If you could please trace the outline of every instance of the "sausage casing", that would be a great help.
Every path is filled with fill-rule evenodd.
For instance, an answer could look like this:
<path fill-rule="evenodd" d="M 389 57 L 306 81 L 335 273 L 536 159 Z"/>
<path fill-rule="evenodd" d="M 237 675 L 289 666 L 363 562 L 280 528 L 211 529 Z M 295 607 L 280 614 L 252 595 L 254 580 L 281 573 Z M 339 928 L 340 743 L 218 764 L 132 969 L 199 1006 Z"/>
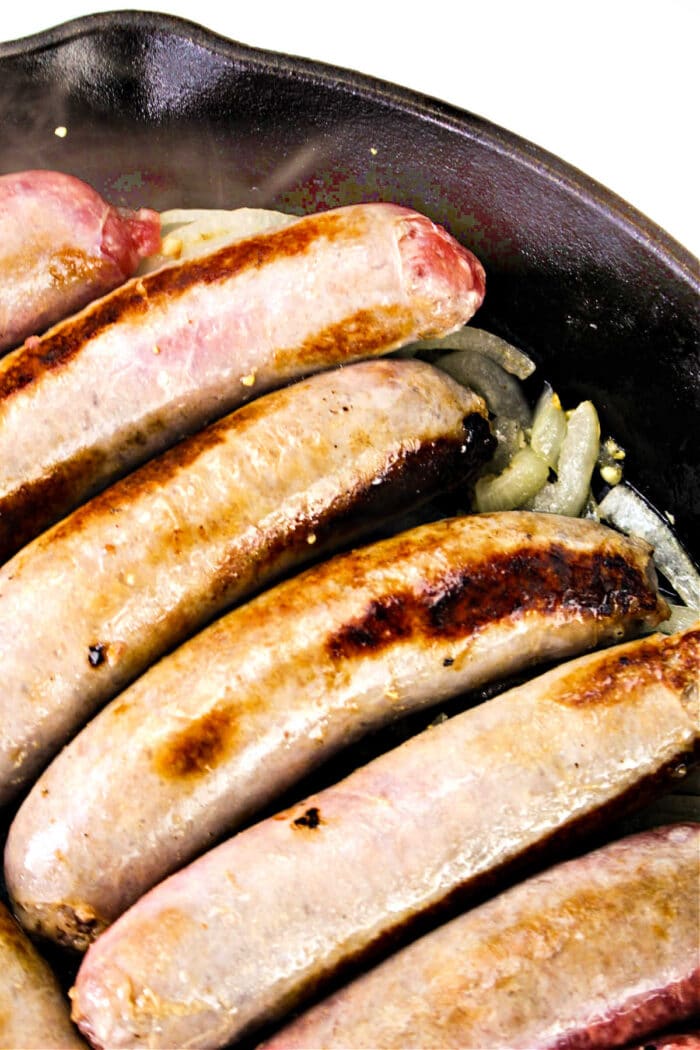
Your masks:
<path fill-rule="evenodd" d="M 700 1007 L 700 825 L 675 825 L 648 831 L 622 840 L 532 878 L 421 939 L 308 1012 L 264 1045 L 265 1050 L 400 1048 L 467 1048 L 492 1050 L 607 1050 L 686 1018 Z M 644 1046 L 667 1048 L 699 1045 L 670 1037 Z"/>
<path fill-rule="evenodd" d="M 649 546 L 589 521 L 517 512 L 474 516 L 432 523 L 313 567 L 228 614 L 160 662 L 107 707 L 57 757 L 24 801 L 11 827 L 5 855 L 5 876 L 15 909 L 26 929 L 82 949 L 142 893 L 232 830 L 342 746 L 393 718 L 546 659 L 562 658 L 655 624 L 665 616 L 665 603 L 658 596 Z"/>
<path fill-rule="evenodd" d="M 357 205 L 306 217 L 287 227 L 244 239 L 200 257 L 136 278 L 0 361 L 0 562 L 89 496 L 155 454 L 247 400 L 301 375 L 384 353 L 424 335 L 445 334 L 466 323 L 484 297 L 484 274 L 479 262 L 444 231 L 416 212 L 390 204 Z"/>
<path fill-rule="evenodd" d="M 482 400 L 430 366 L 417 361 L 377 360 L 318 375 L 247 405 L 120 481 L 23 549 L 0 570 L 0 661 L 4 681 L 0 696 L 0 803 L 13 796 L 93 712 L 164 653 L 225 609 L 282 571 L 371 528 L 388 513 L 416 505 L 438 490 L 467 479 L 493 448 Z"/>
<path fill-rule="evenodd" d="M 697 748 L 700 681 L 700 624 L 681 635 L 645 639 L 579 658 L 430 729 L 360 769 L 339 784 L 239 833 L 151 890 L 97 939 L 85 956 L 72 993 L 74 1018 L 97 1047 L 129 1047 L 137 1037 L 147 1046 L 216 1047 L 284 1013 L 343 965 L 488 873 L 626 797 L 646 780 L 683 761 Z"/>

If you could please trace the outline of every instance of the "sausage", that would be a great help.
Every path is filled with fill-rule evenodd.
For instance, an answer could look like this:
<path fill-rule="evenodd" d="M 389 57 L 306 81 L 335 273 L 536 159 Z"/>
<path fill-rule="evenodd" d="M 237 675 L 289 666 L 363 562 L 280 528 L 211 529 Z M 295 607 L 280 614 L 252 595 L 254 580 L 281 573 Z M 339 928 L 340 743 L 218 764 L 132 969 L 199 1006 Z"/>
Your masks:
<path fill-rule="evenodd" d="M 283 583 L 232 612 L 165 659 L 108 706 L 54 761 L 24 801 L 9 832 L 4 871 L 15 911 L 26 929 L 84 951 L 94 936 L 146 890 L 255 813 L 341 746 L 398 716 L 540 661 L 567 656 L 659 622 L 666 614 L 665 602 L 658 597 L 649 546 L 591 522 L 516 511 L 436 522 L 323 563 Z"/>
<path fill-rule="evenodd" d="M 121 284 L 134 274 L 141 258 L 158 250 L 160 243 L 160 218 L 157 212 L 146 209 L 135 211 L 113 208 L 94 189 L 73 176 L 53 171 L 33 170 L 0 176 L 0 354 L 30 336 L 35 335 Z"/>
<path fill-rule="evenodd" d="M 0 1048 L 8 1050 L 41 1050 L 65 1048 L 85 1048 L 85 1044 L 70 1020 L 68 1002 L 49 967 L 11 917 L 4 905 L 0 902 Z"/>
<path fill-rule="evenodd" d="M 698 689 L 700 685 L 700 623 L 682 635 L 644 639 L 576 659 L 426 731 L 354 772 L 342 782 L 240 833 L 153 888 L 99 937 L 86 953 L 72 992 L 74 1019 L 96 1047 L 217 1047 L 285 1013 L 344 965 L 469 888 L 505 864 L 617 804 L 647 781 L 682 762 L 698 747 Z"/>
<path fill-rule="evenodd" d="M 354 360 L 383 354 L 424 335 L 447 333 L 468 321 L 484 296 L 484 272 L 476 259 L 430 220 L 412 211 L 388 203 L 351 206 L 306 217 L 286 227 L 254 236 L 133 280 L 0 362 L 0 561 L 95 492 L 155 454 L 252 397 L 300 376 Z"/>
<path fill-rule="evenodd" d="M 685 1018 L 700 1008 L 700 975 L 698 889 L 700 882 L 700 824 L 667 826 L 629 837 L 534 877 L 422 938 L 307 1013 L 263 1045 L 264 1050 L 387 1048 L 462 1047 L 490 1050 L 608 1050 Z M 698 1042 L 672 1041 L 653 1041 L 652 1047 L 698 1046 Z"/>
<path fill-rule="evenodd" d="M 128 476 L 34 541 L 0 569 L 0 662 L 4 682 L 0 694 L 0 803 L 12 798 L 91 714 L 163 654 L 223 610 L 286 569 L 372 528 L 384 516 L 416 505 L 443 488 L 466 481 L 493 449 L 484 402 L 431 366 L 415 361 L 377 360 L 318 375 L 247 405 Z"/>

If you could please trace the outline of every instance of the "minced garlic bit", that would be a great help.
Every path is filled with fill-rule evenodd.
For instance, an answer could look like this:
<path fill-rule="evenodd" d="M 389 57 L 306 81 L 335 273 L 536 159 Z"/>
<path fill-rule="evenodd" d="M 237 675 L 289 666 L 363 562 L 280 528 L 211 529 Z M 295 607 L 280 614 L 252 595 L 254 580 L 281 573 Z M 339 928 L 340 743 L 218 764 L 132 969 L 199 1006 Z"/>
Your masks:
<path fill-rule="evenodd" d="M 182 252 L 183 246 L 183 239 L 172 234 L 168 234 L 163 240 L 161 246 L 161 254 L 171 258 L 179 258 Z"/>
<path fill-rule="evenodd" d="M 59 126 L 54 129 L 54 136 L 61 138 L 65 138 L 68 133 L 67 127 L 63 126 Z"/>
<path fill-rule="evenodd" d="M 604 443 L 604 450 L 612 459 L 620 461 L 625 459 L 626 453 L 615 441 L 612 437 L 608 437 Z"/>
<path fill-rule="evenodd" d="M 244 386 L 249 387 L 253 386 L 256 380 L 256 376 L 255 371 L 249 374 L 241 377 L 240 381 Z"/>
<path fill-rule="evenodd" d="M 315 533 L 312 532 L 307 535 L 307 544 L 312 545 L 315 543 L 317 538 Z"/>
<path fill-rule="evenodd" d="M 133 586 L 135 583 L 135 578 L 133 574 L 129 574 L 125 577 L 125 581 L 128 586 Z"/>
<path fill-rule="evenodd" d="M 606 483 L 612 486 L 619 484 L 622 478 L 622 468 L 618 465 L 605 465 L 600 468 L 601 476 Z"/>
<path fill-rule="evenodd" d="M 159 346 L 155 343 L 152 348 L 152 351 L 154 355 L 158 355 L 161 351 Z"/>
<path fill-rule="evenodd" d="M 390 687 L 385 690 L 384 694 L 387 699 L 394 700 L 398 700 L 400 695 L 398 690 L 394 687 Z"/>

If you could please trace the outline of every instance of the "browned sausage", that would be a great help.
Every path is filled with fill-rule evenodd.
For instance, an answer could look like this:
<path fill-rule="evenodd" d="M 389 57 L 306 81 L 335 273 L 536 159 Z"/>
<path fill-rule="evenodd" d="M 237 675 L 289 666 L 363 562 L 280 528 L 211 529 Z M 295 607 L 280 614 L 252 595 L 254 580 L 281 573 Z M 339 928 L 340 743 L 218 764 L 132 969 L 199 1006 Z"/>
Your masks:
<path fill-rule="evenodd" d="M 343 745 L 395 717 L 545 659 L 562 658 L 659 622 L 665 615 L 647 545 L 589 521 L 517 512 L 438 521 L 314 567 L 229 614 L 165 659 L 120 696 L 63 751 L 36 784 L 11 825 L 5 856 L 5 878 L 24 927 L 80 949 L 143 892 L 242 822 Z"/>
<path fill-rule="evenodd" d="M 632 836 L 531 879 L 420 940 L 312 1010 L 264 1045 L 265 1050 L 432 1048 L 468 1047 L 473 1050 L 608 1050 L 687 1017 L 700 1008 L 700 824 L 670 826 Z M 651 1043 L 658 1049 L 698 1045 L 672 1039 Z"/>
<path fill-rule="evenodd" d="M 439 489 L 469 478 L 492 447 L 483 401 L 436 369 L 419 361 L 374 360 L 312 377 L 245 406 L 113 486 L 33 542 L 0 569 L 0 803 L 14 796 L 96 710 L 163 654 L 227 607 L 285 570 L 366 531 L 391 512 L 418 504 Z"/>
<path fill-rule="evenodd" d="M 424 335 L 446 333 L 467 322 L 485 294 L 483 270 L 476 259 L 430 220 L 410 210 L 387 204 L 354 205 L 301 219 L 287 227 L 247 238 L 210 254 L 134 279 L 35 341 L 0 360 L 0 562 L 91 494 L 171 444 L 249 399 L 299 376 L 362 358 L 380 355 Z"/>
<path fill-rule="evenodd" d="M 514 857 L 594 814 L 680 761 L 697 747 L 700 680 L 700 624 L 681 635 L 633 642 L 578 659 L 422 733 L 298 806 L 245 830 L 155 887 L 110 927 L 87 951 L 73 991 L 74 1018 L 97 1047 L 130 1047 L 140 1040 L 149 1047 L 217 1047 L 284 1013 L 343 964 Z M 391 1019 L 391 997 L 381 998 Z M 678 946 L 671 945 L 670 958 L 677 961 Z M 597 974 L 597 950 L 589 963 Z M 595 947 L 606 944 L 601 931 Z"/>

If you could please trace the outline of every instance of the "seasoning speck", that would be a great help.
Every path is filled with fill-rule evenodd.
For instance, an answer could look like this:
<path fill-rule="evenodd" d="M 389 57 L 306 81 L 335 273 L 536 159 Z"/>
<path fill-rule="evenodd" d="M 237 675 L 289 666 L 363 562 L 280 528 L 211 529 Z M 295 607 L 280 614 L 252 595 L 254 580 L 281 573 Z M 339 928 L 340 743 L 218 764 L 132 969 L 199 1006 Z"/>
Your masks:
<path fill-rule="evenodd" d="M 182 239 L 171 234 L 169 234 L 163 239 L 161 247 L 161 254 L 168 257 L 175 258 L 179 258 L 181 254 L 183 246 L 183 242 Z"/>
<path fill-rule="evenodd" d="M 102 664 L 106 658 L 106 645 L 102 643 L 96 643 L 88 647 L 88 661 L 92 667 L 96 667 Z"/>
<path fill-rule="evenodd" d="M 56 137 L 63 138 L 67 137 L 68 131 L 67 127 L 63 126 L 59 126 L 54 129 L 54 133 Z"/>
<path fill-rule="evenodd" d="M 318 827 L 321 822 L 321 816 L 318 807 L 310 807 L 304 814 L 293 821 L 293 826 L 299 828 L 305 828 L 314 829 Z"/>
<path fill-rule="evenodd" d="M 256 376 L 254 372 L 247 375 L 241 377 L 240 381 L 244 386 L 248 387 L 252 387 L 256 380 Z"/>

